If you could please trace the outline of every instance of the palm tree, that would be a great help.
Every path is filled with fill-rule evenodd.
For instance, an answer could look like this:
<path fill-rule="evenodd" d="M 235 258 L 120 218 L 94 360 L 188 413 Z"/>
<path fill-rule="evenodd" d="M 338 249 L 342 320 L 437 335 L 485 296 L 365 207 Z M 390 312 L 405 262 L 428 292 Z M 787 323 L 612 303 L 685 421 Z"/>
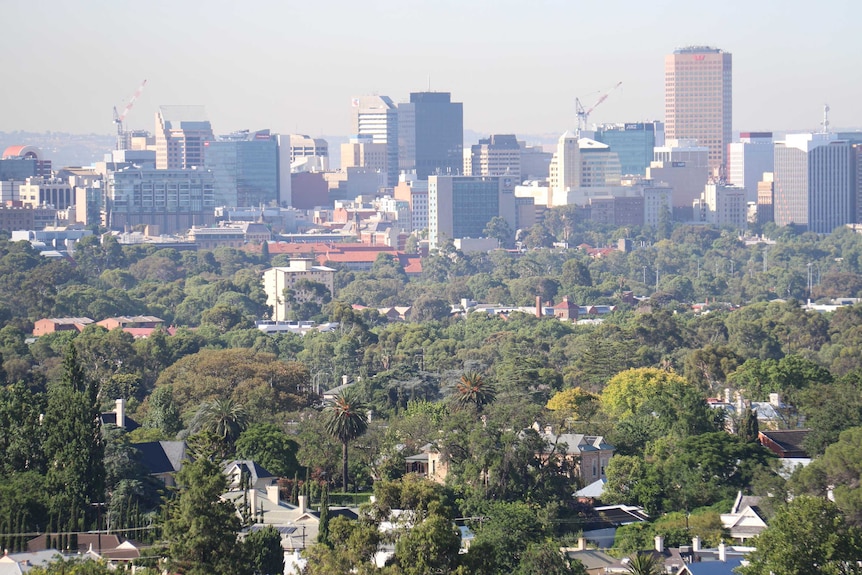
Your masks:
<path fill-rule="evenodd" d="M 495 397 L 495 390 L 493 385 L 486 381 L 482 375 L 476 372 L 468 371 L 463 374 L 456 385 L 457 400 L 461 405 L 474 404 L 477 412 L 481 412 L 482 407 L 493 401 Z"/>
<path fill-rule="evenodd" d="M 326 426 L 327 432 L 342 443 L 342 468 L 343 490 L 347 493 L 348 477 L 348 443 L 352 440 L 357 438 L 365 433 L 368 427 L 368 423 L 366 415 L 366 407 L 354 390 L 348 388 L 329 402 L 326 408 L 327 417 Z"/>
<path fill-rule="evenodd" d="M 212 432 L 217 436 L 227 445 L 232 445 L 248 425 L 248 415 L 243 406 L 229 398 L 224 399 L 216 399 L 203 405 L 197 415 L 201 430 Z"/>
<path fill-rule="evenodd" d="M 661 575 L 662 571 L 656 556 L 651 553 L 637 553 L 630 558 L 626 568 L 631 575 Z"/>

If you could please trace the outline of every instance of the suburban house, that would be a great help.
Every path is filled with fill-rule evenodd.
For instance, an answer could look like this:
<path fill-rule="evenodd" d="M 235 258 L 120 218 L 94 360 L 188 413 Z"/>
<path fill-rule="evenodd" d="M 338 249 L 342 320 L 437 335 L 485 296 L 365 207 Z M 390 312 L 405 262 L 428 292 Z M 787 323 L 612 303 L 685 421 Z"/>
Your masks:
<path fill-rule="evenodd" d="M 787 479 L 798 466 L 806 466 L 811 462 L 811 458 L 805 449 L 803 444 L 810 431 L 806 429 L 798 429 L 796 430 L 767 430 L 758 432 L 758 440 L 761 445 L 776 454 L 780 458 L 781 469 L 778 473 Z"/>
<path fill-rule="evenodd" d="M 672 575 L 735 575 L 734 568 L 739 567 L 746 554 L 755 549 L 751 547 L 731 546 L 722 543 L 716 548 L 703 548 L 701 540 L 697 537 L 693 538 L 691 545 L 681 546 L 677 548 L 669 548 L 664 545 L 664 537 L 658 534 L 655 538 L 655 548 L 649 552 L 659 561 L 660 572 Z M 625 557 L 616 563 L 605 568 L 605 573 L 631 573 L 629 568 L 630 557 Z"/>
<path fill-rule="evenodd" d="M 750 496 L 743 496 L 740 490 L 729 514 L 721 514 L 722 527 L 726 529 L 734 540 L 741 543 L 758 535 L 768 526 L 758 505 L 762 497 Z"/>
<path fill-rule="evenodd" d="M 604 477 L 607 464 L 615 450 L 613 446 L 604 442 L 603 436 L 593 436 L 581 434 L 554 434 L 549 426 L 541 430 L 537 424 L 533 424 L 533 428 L 547 444 L 545 451 L 539 455 L 545 461 L 556 453 L 561 456 L 560 467 L 562 472 L 571 478 L 579 480 L 581 485 L 588 485 Z"/>
<path fill-rule="evenodd" d="M 74 331 L 81 332 L 88 325 L 95 323 L 92 319 L 85 317 L 68 317 L 64 318 L 46 318 L 38 320 L 34 323 L 33 336 L 37 337 L 48 334 L 63 331 Z"/>
<path fill-rule="evenodd" d="M 579 314 L 579 306 L 576 304 L 570 301 L 568 296 L 564 296 L 561 302 L 553 306 L 554 317 L 563 320 L 573 321 L 576 322 Z"/>
<path fill-rule="evenodd" d="M 84 555 L 88 554 L 97 559 L 103 559 L 112 565 L 128 564 L 141 556 L 141 545 L 131 540 L 126 540 L 115 534 L 101 533 L 78 533 L 77 538 L 77 548 L 69 551 L 77 555 Z M 52 550 L 56 539 L 60 534 L 42 534 L 27 541 L 27 552 L 34 553 Z"/>
<path fill-rule="evenodd" d="M 760 431 L 758 435 L 758 440 L 763 447 L 765 447 L 774 453 L 780 458 L 810 458 L 802 444 L 811 430 L 803 429 L 805 430 L 792 430 Z"/>
<path fill-rule="evenodd" d="M 181 469 L 183 461 L 186 457 L 187 446 L 185 441 L 156 441 L 152 442 L 136 443 L 132 446 L 139 451 L 141 462 L 145 467 L 150 475 L 158 479 L 168 487 L 175 486 L 174 474 Z"/>
<path fill-rule="evenodd" d="M 421 453 L 411 456 L 405 458 L 407 473 L 414 473 L 422 476 L 441 484 L 445 483 L 445 480 L 449 469 L 448 462 L 443 459 L 441 453 L 430 442 L 421 448 Z"/>
<path fill-rule="evenodd" d="M 120 428 L 126 429 L 128 431 L 133 431 L 141 426 L 134 420 L 125 414 L 125 400 L 121 398 L 115 400 L 115 411 L 104 412 L 100 414 L 100 420 L 102 425 L 114 425 Z"/>

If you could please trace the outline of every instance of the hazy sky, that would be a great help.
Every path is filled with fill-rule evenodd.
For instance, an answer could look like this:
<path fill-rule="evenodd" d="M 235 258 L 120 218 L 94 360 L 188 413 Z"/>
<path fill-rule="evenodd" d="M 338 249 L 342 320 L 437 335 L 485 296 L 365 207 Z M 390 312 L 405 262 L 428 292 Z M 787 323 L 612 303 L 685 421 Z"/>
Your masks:
<path fill-rule="evenodd" d="M 591 115 L 591 122 L 621 122 L 663 118 L 663 56 L 677 47 L 696 44 L 716 46 L 733 53 L 734 128 L 740 130 L 816 129 L 827 101 L 834 127 L 862 127 L 862 46 L 859 41 L 862 5 L 858 0 L 718 0 L 713 2 L 656 0 L 305 0 L 242 1 L 124 0 L 0 0 L 2 83 L 0 90 L 0 131 L 22 130 L 112 133 L 112 106 L 123 107 L 144 78 L 149 83 L 127 118 L 127 127 L 153 129 L 153 115 L 160 104 L 204 104 L 217 134 L 247 128 L 312 134 L 348 134 L 351 97 L 375 92 L 403 102 L 411 91 L 431 89 L 452 92 L 454 100 L 464 102 L 464 127 L 483 133 L 556 134 L 574 127 L 574 97 L 588 105 L 620 80 L 624 83 Z"/>

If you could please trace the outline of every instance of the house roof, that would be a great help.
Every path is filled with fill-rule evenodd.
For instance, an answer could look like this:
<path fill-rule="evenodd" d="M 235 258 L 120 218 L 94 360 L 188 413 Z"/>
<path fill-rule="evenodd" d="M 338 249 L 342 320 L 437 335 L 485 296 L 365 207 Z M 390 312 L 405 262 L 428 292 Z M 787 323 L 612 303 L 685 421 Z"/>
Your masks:
<path fill-rule="evenodd" d="M 762 438 L 766 438 L 777 446 L 784 453 L 780 454 L 785 457 L 809 457 L 802 443 L 811 431 L 806 429 L 804 430 L 791 430 L 761 431 L 759 434 L 761 438 L 761 444 L 764 443 Z"/>
<path fill-rule="evenodd" d="M 147 469 L 150 474 L 153 475 L 176 472 L 181 468 L 186 451 L 186 443 L 183 441 L 156 441 L 152 442 L 137 443 L 132 445 L 141 453 L 141 462 Z"/>
<path fill-rule="evenodd" d="M 65 317 L 61 318 L 47 318 L 39 321 L 47 321 L 52 323 L 56 325 L 86 325 L 91 324 L 95 321 L 86 317 Z"/>
<path fill-rule="evenodd" d="M 570 550 L 565 553 L 568 559 L 574 559 L 580 561 L 587 570 L 596 569 L 602 569 L 616 563 L 616 559 L 601 551 L 590 549 L 584 550 Z"/>
<path fill-rule="evenodd" d="M 606 478 L 601 478 L 579 490 L 574 494 L 578 497 L 588 497 L 597 499 L 601 497 L 604 491 L 604 487 L 607 482 Z"/>
<path fill-rule="evenodd" d="M 101 424 L 106 425 L 111 424 L 117 426 L 117 413 L 112 411 L 110 412 L 105 412 L 100 414 Z M 128 431 L 132 431 L 142 426 L 127 415 L 124 417 L 125 429 Z"/>
<path fill-rule="evenodd" d="M 262 479 L 276 479 L 276 476 L 265 469 L 253 460 L 235 460 L 226 464 L 223 472 L 227 475 L 232 476 L 236 471 L 241 474 L 244 470 L 249 472 L 252 485 Z"/>
<path fill-rule="evenodd" d="M 728 558 L 727 561 L 708 561 L 687 563 L 681 573 L 688 573 L 692 575 L 736 575 L 734 570 L 742 564 L 742 559 L 738 558 Z"/>

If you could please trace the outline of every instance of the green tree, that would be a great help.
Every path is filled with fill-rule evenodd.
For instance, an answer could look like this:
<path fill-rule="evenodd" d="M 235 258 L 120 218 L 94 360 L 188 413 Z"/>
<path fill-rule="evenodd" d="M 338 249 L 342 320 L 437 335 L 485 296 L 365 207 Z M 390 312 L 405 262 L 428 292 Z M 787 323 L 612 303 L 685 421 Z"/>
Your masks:
<path fill-rule="evenodd" d="M 96 383 L 87 379 L 78 359 L 75 347 L 70 345 L 64 360 L 64 368 L 62 380 L 52 385 L 48 393 L 48 401 L 43 424 L 46 430 L 44 448 L 47 465 L 47 483 L 52 492 L 52 510 L 56 516 L 67 518 L 70 527 L 77 529 L 79 520 L 86 516 L 91 503 L 104 501 L 104 445 L 102 439 Z"/>
<path fill-rule="evenodd" d="M 241 433 L 235 445 L 237 458 L 254 460 L 266 469 L 280 477 L 292 477 L 299 471 L 300 466 L 297 460 L 298 444 L 274 424 L 266 423 L 255 423 Z"/>
<path fill-rule="evenodd" d="M 413 527 L 398 539 L 396 543 L 395 556 L 402 573 L 406 575 L 432 575 L 452 573 L 457 565 L 459 557 L 460 537 L 458 530 L 450 518 L 436 514 L 432 514 Z"/>
<path fill-rule="evenodd" d="M 160 430 L 169 436 L 175 436 L 183 427 L 179 410 L 173 400 L 173 393 L 171 385 L 165 385 L 155 389 L 147 399 L 148 408 L 146 412 L 146 416 L 143 422 L 143 427 Z"/>
<path fill-rule="evenodd" d="M 626 566 L 626 571 L 632 575 L 661 575 L 662 571 L 662 567 L 657 557 L 650 553 L 635 553 L 630 559 Z"/>
<path fill-rule="evenodd" d="M 485 563 L 492 573 L 514 573 L 519 565 L 521 556 L 530 543 L 537 543 L 543 539 L 545 532 L 534 510 L 527 504 L 520 502 L 514 503 L 494 502 L 485 505 L 482 520 L 472 523 L 471 527 L 476 533 L 467 556 L 469 563 L 474 565 Z"/>
<path fill-rule="evenodd" d="M 351 388 L 348 388 L 329 403 L 326 408 L 327 414 L 326 428 L 328 433 L 342 443 L 342 482 L 344 493 L 348 488 L 348 443 L 366 433 L 368 426 L 366 407 L 359 397 L 357 392 Z"/>
<path fill-rule="evenodd" d="M 508 248 L 513 246 L 514 233 L 506 220 L 499 216 L 495 216 L 488 222 L 482 233 L 487 237 L 497 239 L 499 247 Z"/>
<path fill-rule="evenodd" d="M 223 399 L 215 399 L 202 405 L 196 417 L 197 422 L 196 429 L 213 433 L 228 446 L 232 446 L 246 428 L 250 417 L 242 404 L 236 403 L 231 397 Z"/>
<path fill-rule="evenodd" d="M 756 549 L 747 556 L 749 564 L 738 568 L 741 575 L 768 575 L 772 574 L 793 575 L 858 573 L 859 569 L 856 563 L 862 554 L 858 529 L 849 527 L 835 504 L 825 499 L 801 495 L 779 510 L 770 522 L 768 528 L 752 542 Z"/>
<path fill-rule="evenodd" d="M 819 473 L 822 478 L 820 488 L 824 491 L 829 486 L 833 486 L 832 490 L 835 502 L 850 522 L 856 525 L 862 525 L 862 427 L 855 427 L 842 431 L 837 442 L 827 447 L 822 457 L 813 461 L 811 465 L 812 469 L 806 471 L 810 474 Z"/>
<path fill-rule="evenodd" d="M 586 567 L 578 560 L 568 561 L 560 551 L 560 547 L 552 542 L 530 543 L 521 556 L 515 575 L 587 575 Z"/>
<path fill-rule="evenodd" d="M 496 393 L 493 385 L 485 379 L 483 375 L 473 371 L 468 371 L 461 376 L 455 386 L 456 400 L 461 406 L 473 405 L 477 413 L 481 413 L 482 409 L 494 400 Z"/>
<path fill-rule="evenodd" d="M 284 570 L 284 552 L 282 548 L 281 536 L 274 526 L 270 525 L 260 529 L 251 531 L 246 537 L 243 543 L 243 549 L 245 558 L 251 568 L 253 575 L 281 575 Z"/>
<path fill-rule="evenodd" d="M 172 571 L 185 575 L 201 575 L 208 574 L 231 575 L 240 572 L 241 548 L 237 541 L 237 533 L 240 527 L 240 522 L 233 504 L 219 498 L 227 490 L 227 481 L 218 464 L 204 457 L 193 461 L 187 461 L 176 476 L 178 495 L 169 503 L 164 530 L 164 535 L 168 545 L 169 566 Z"/>

